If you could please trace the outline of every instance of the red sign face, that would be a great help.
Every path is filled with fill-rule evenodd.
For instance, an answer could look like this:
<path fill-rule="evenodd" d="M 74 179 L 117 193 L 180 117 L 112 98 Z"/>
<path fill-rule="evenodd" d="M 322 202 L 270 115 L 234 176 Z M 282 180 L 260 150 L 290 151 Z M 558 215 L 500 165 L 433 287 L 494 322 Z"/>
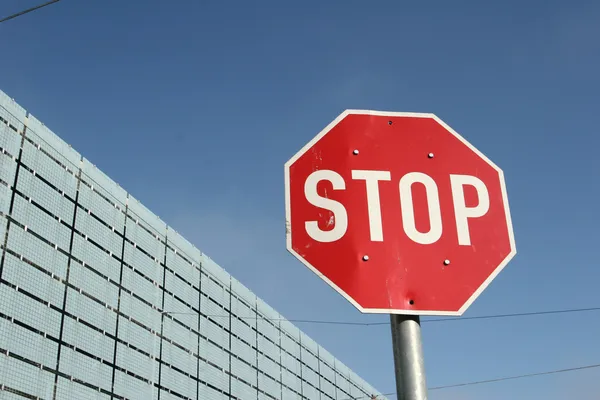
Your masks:
<path fill-rule="evenodd" d="M 290 252 L 363 312 L 432 315 L 461 315 L 516 253 L 503 173 L 499 168 L 442 121 L 433 114 L 393 113 L 346 110 L 285 164 L 286 189 L 287 247 Z"/>

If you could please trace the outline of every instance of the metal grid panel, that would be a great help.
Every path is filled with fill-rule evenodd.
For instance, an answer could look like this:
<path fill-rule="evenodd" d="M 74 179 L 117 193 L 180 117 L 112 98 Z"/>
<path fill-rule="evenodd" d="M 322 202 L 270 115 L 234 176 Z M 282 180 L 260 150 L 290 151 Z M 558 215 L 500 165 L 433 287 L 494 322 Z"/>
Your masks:
<path fill-rule="evenodd" d="M 233 314 L 237 316 L 247 324 L 245 325 L 252 327 L 256 327 L 256 322 L 257 318 L 254 304 L 250 304 L 243 299 L 238 298 L 234 291 L 231 298 L 231 309 Z"/>
<path fill-rule="evenodd" d="M 196 353 L 198 345 L 198 335 L 191 330 L 184 327 L 169 318 L 165 317 L 163 324 L 163 335 L 181 346 Z"/>
<path fill-rule="evenodd" d="M 257 373 L 256 369 L 236 357 L 232 357 L 231 362 L 231 372 L 232 376 L 239 378 L 251 385 L 256 386 L 257 384 Z"/>
<path fill-rule="evenodd" d="M 21 121 L 25 121 L 26 115 L 26 110 L 22 107 L 15 101 L 2 91 L 0 89 L 0 106 L 4 108 L 9 112 Z"/>
<path fill-rule="evenodd" d="M 287 352 L 290 350 L 282 349 L 281 358 L 283 367 L 284 367 L 293 373 L 299 376 L 300 375 L 301 367 L 300 360 Z"/>
<path fill-rule="evenodd" d="M 335 381 L 336 383 L 336 395 L 338 399 L 344 399 L 349 397 L 350 393 L 350 383 L 348 379 L 347 374 L 340 374 L 340 372 L 336 371 Z M 337 360 L 336 362 L 336 369 L 337 367 Z"/>
<path fill-rule="evenodd" d="M 200 370 L 200 379 L 217 388 L 223 391 L 229 391 L 229 378 L 223 369 L 214 366 L 200 360 L 199 366 Z M 211 399 L 214 397 L 207 397 Z"/>
<path fill-rule="evenodd" d="M 76 176 L 78 169 L 78 162 L 74 165 L 59 154 L 54 151 L 46 144 L 36 139 L 35 136 L 28 134 L 27 137 L 32 138 L 36 144 L 35 146 L 26 140 L 23 145 L 23 149 L 21 161 L 25 165 L 50 182 L 56 187 L 74 200 L 77 187 L 77 180 Z M 40 148 L 52 155 L 52 158 L 37 148 L 38 143 Z"/>
<path fill-rule="evenodd" d="M 119 338 L 124 341 L 149 354 L 157 358 L 159 357 L 160 342 L 160 338 L 146 329 L 134 322 L 124 318 L 120 318 L 119 323 Z"/>
<path fill-rule="evenodd" d="M 228 287 L 224 286 L 217 282 L 212 278 L 207 278 L 204 274 L 201 284 L 201 288 L 203 293 L 207 294 L 210 298 L 223 307 L 228 310 L 230 309 L 230 297 Z"/>
<path fill-rule="evenodd" d="M 25 231 L 20 227 L 13 224 L 9 232 L 7 245 L 9 249 L 47 271 L 63 279 L 66 277 L 66 273 L 68 261 L 68 257 L 52 246 L 34 236 L 30 231 Z"/>
<path fill-rule="evenodd" d="M 65 287 L 62 283 L 34 267 L 22 261 L 10 254 L 5 254 L 3 279 L 48 302 L 62 308 Z"/>
<path fill-rule="evenodd" d="M 169 343 L 170 342 L 163 341 L 163 347 L 162 360 L 167 363 L 176 367 L 195 377 L 197 372 L 197 357 L 189 352 L 193 350 L 189 348 L 187 352 L 176 346 Z M 197 349 L 197 343 L 192 352 L 195 353 Z"/>
<path fill-rule="evenodd" d="M 152 358 L 121 343 L 117 343 L 117 347 L 116 364 L 120 367 L 150 381 L 158 379 L 158 363 L 152 360 Z"/>
<path fill-rule="evenodd" d="M 52 368 L 56 365 L 56 361 L 58 346 L 55 342 L 48 340 L 41 335 L 18 325 L 4 318 L 0 318 L 0 348 L 4 349 L 8 349 L 11 353 L 15 353 L 30 360 Z"/>
<path fill-rule="evenodd" d="M 133 267 L 147 277 L 154 281 L 159 282 L 162 286 L 163 268 L 159 263 L 137 249 L 129 243 L 125 243 L 124 254 L 124 260 L 128 265 Z M 130 220 L 127 225 L 127 229 L 129 232 Z"/>
<path fill-rule="evenodd" d="M 137 273 L 129 266 L 124 266 L 122 273 L 122 286 L 136 294 L 138 296 L 156 307 L 160 307 L 162 302 L 162 289 L 158 287 L 158 282 L 154 283 Z"/>
<path fill-rule="evenodd" d="M 69 287 L 67 294 L 66 311 L 79 318 L 103 329 L 112 334 L 115 332 L 116 324 L 116 313 L 108 309 L 104 306 L 84 295 L 70 288 Z"/>
<path fill-rule="evenodd" d="M 55 337 L 59 337 L 61 314 L 55 311 L 41 303 L 3 284 L 0 284 L 0 313 L 11 316 L 28 325 Z"/>
<path fill-rule="evenodd" d="M 281 350 L 277 343 L 274 343 L 267 339 L 259 335 L 258 342 L 258 346 L 259 352 L 269 357 L 274 360 L 279 360 L 280 356 Z"/>
<path fill-rule="evenodd" d="M 231 337 L 231 352 L 248 363 L 253 366 L 257 366 L 257 354 L 256 350 L 252 348 L 245 343 L 235 337 Z"/>
<path fill-rule="evenodd" d="M 201 324 L 200 331 L 202 335 L 203 335 L 223 348 L 228 348 L 229 338 L 229 334 L 220 326 L 213 322 L 208 320 L 205 318 L 201 318 Z M 222 322 L 220 318 L 215 320 L 220 324 L 225 325 L 224 328 L 227 329 L 229 320 Z"/>
<path fill-rule="evenodd" d="M 170 250 L 168 251 L 174 255 L 173 259 L 168 258 L 167 265 L 172 265 L 168 262 L 173 262 L 182 263 L 181 268 L 171 268 L 173 269 L 189 282 L 198 285 L 199 277 L 200 272 L 199 272 L 201 260 L 201 252 L 193 245 L 177 232 L 172 229 L 168 228 L 168 244 L 175 250 Z"/>
<path fill-rule="evenodd" d="M 5 216 L 0 212 L 0 238 L 5 238 L 6 230 L 7 226 L 7 222 L 8 222 Z M 1 184 L 0 186 L 0 196 L 1 194 Z M 0 204 L 2 202 L 1 198 L 0 200 Z"/>
<path fill-rule="evenodd" d="M 318 383 L 313 383 L 312 381 L 308 382 L 303 380 L 302 383 L 302 392 L 303 396 L 309 399 L 318 399 L 319 397 Z"/>
<path fill-rule="evenodd" d="M 12 194 L 12 192 L 9 186 L 7 186 L 0 182 L 0 215 L 7 215 L 9 214 L 10 206 L 10 202 Z M 0 157 L 4 157 L 5 156 L 0 156 Z"/>
<path fill-rule="evenodd" d="M 350 393 L 352 397 L 361 397 L 365 395 L 361 389 L 362 388 L 360 388 L 352 382 L 350 382 Z"/>
<path fill-rule="evenodd" d="M 52 399 L 54 380 L 55 375 L 29 364 L 23 362 L 14 358 L 0 355 L 0 381 L 10 387 L 39 398 L 46 399 Z M 0 392 L 0 395 L 4 395 L 5 392 Z"/>
<path fill-rule="evenodd" d="M 253 331 L 251 327 L 247 325 L 247 322 L 254 322 L 247 318 L 241 321 L 238 318 L 232 317 L 231 325 L 232 331 L 234 334 L 248 343 L 252 346 L 256 347 L 256 335 L 255 331 Z"/>
<path fill-rule="evenodd" d="M 130 400 L 150 400 L 158 398 L 155 394 L 156 390 L 151 384 L 144 382 L 117 370 L 115 373 L 115 384 L 114 389 L 115 393 L 124 397 Z M 68 399 L 70 400 L 75 398 L 75 397 Z"/>
<path fill-rule="evenodd" d="M 271 377 L 262 373 L 259 373 L 258 378 L 258 385 L 259 389 L 278 399 L 281 397 L 281 383 L 278 381 L 279 375 L 277 375 L 277 380 L 275 380 Z"/>
<path fill-rule="evenodd" d="M 64 373 L 109 391 L 111 390 L 112 378 L 112 368 L 97 360 L 88 357 L 67 347 L 62 347 L 61 354 L 60 371 Z"/>
<path fill-rule="evenodd" d="M 82 180 L 93 186 L 94 190 L 98 190 L 105 196 L 110 196 L 110 199 L 114 202 L 118 202 L 123 210 L 127 199 L 127 192 L 101 171 L 87 159 L 83 157 L 83 161 L 81 165 L 82 175 Z"/>
<path fill-rule="evenodd" d="M 245 286 L 232 276 L 231 278 L 231 288 L 232 292 L 246 304 L 251 308 L 254 308 L 257 300 L 257 296 L 253 293 Z"/>
<path fill-rule="evenodd" d="M 118 202 L 115 198 L 100 187 L 94 185 L 94 182 L 90 180 L 93 187 L 93 189 L 85 184 L 80 184 L 78 201 L 80 205 L 91 212 L 109 226 L 114 228 L 117 232 L 122 233 L 125 222 L 125 215 L 124 213 L 125 207 L 124 203 Z M 100 194 L 110 199 L 112 203 L 103 198 Z M 82 179 L 88 179 L 90 178 L 84 177 Z"/>
<path fill-rule="evenodd" d="M 70 225 L 72 223 L 74 211 L 74 205 L 73 201 L 61 195 L 59 192 L 25 169 L 21 169 L 19 173 L 17 188 L 21 192 L 55 216 L 66 222 Z"/>
<path fill-rule="evenodd" d="M 295 374 L 284 369 L 283 371 L 282 369 L 282 382 L 284 386 L 284 391 L 285 393 L 285 386 L 286 387 L 295 391 L 299 393 L 301 388 L 301 382 L 300 377 Z"/>
<path fill-rule="evenodd" d="M 291 355 L 292 356 L 298 359 L 300 359 L 300 344 L 293 339 L 289 337 L 287 333 L 283 333 L 283 331 L 282 330 L 281 341 L 281 348 Z"/>
<path fill-rule="evenodd" d="M 51 239 L 52 243 L 57 245 L 62 249 L 68 252 L 71 234 L 70 230 L 40 209 L 32 205 L 20 196 L 15 196 L 12 217 L 21 224 L 26 226 L 38 234 L 45 238 Z"/>
<path fill-rule="evenodd" d="M 335 398 L 335 394 L 336 392 L 335 387 L 332 380 L 331 382 L 325 379 L 321 376 L 320 379 L 320 387 L 319 385 L 321 392 L 322 392 L 331 398 Z"/>
<path fill-rule="evenodd" d="M 308 366 L 312 369 L 316 371 L 318 371 L 318 367 L 319 365 L 318 360 L 315 354 L 314 354 L 309 350 L 302 346 L 301 351 L 301 357 L 302 363 Z M 304 345 L 304 342 L 301 344 Z"/>
<path fill-rule="evenodd" d="M 28 117 L 27 127 L 28 127 L 26 136 L 30 138 L 35 142 L 41 145 L 43 144 L 44 149 L 53 153 L 63 155 L 61 156 L 73 165 L 78 165 L 81 159 L 81 155 L 74 150 L 74 149 L 55 134 L 42 123 L 34 116 L 30 114 Z"/>
<path fill-rule="evenodd" d="M 198 320 L 199 316 L 196 311 L 191 309 L 183 303 L 169 295 L 165 293 L 165 302 L 164 306 L 165 308 L 165 312 L 169 312 L 171 317 L 179 321 L 189 329 L 198 329 Z"/>
<path fill-rule="evenodd" d="M 154 234 L 159 236 L 161 240 L 165 241 L 164 240 L 167 232 L 167 226 L 160 218 L 150 211 L 141 203 L 130 194 L 129 195 L 129 200 L 128 202 L 129 210 L 134 217 L 141 224 L 147 229 L 151 230 Z"/>
<path fill-rule="evenodd" d="M 279 330 L 279 326 L 281 318 L 280 314 L 263 301 L 257 297 L 257 310 L 259 314 L 257 322 L 258 330 L 261 334 L 275 343 L 279 343 L 279 338 L 280 334 Z"/>
<path fill-rule="evenodd" d="M 200 357 L 209 362 L 218 366 L 223 369 L 229 369 L 229 354 L 222 348 L 207 340 L 200 338 Z"/>
<path fill-rule="evenodd" d="M 253 388 L 247 384 L 241 381 L 236 379 L 232 379 L 231 386 L 231 394 L 239 399 L 252 399 L 256 398 L 257 394 L 257 390 Z M 256 380 L 256 372 L 254 375 L 254 380 Z"/>
<path fill-rule="evenodd" d="M 6 185 L 0 183 L 0 212 L 4 214 L 9 214 L 10 201 L 12 194 L 11 186 L 13 185 L 16 172 L 16 162 L 4 154 L 0 154 L 0 180 L 6 183 Z"/>
<path fill-rule="evenodd" d="M 73 238 L 72 255 L 79 260 L 87 265 L 89 265 L 103 275 L 109 277 L 112 281 L 117 282 L 119 281 L 120 273 L 120 261 L 110 255 L 107 251 L 103 250 L 94 244 L 85 240 L 85 238 L 77 234 Z M 57 257 L 65 258 L 65 266 L 67 257 L 57 252 Z M 121 256 L 118 254 L 114 256 Z M 47 246 L 49 250 L 51 248 Z M 65 276 L 63 274 L 59 276 Z"/>
<path fill-rule="evenodd" d="M 282 400 L 298 400 L 300 397 L 297 393 L 285 387 L 283 387 L 283 389 L 282 394 L 283 392 Z"/>
<path fill-rule="evenodd" d="M 176 395 L 170 391 L 172 390 L 170 389 L 168 390 L 161 390 L 160 393 L 160 399 L 163 400 L 181 400 L 180 393 L 178 392 L 177 391 L 178 395 Z"/>
<path fill-rule="evenodd" d="M 282 331 L 295 340 L 295 342 L 299 342 L 300 338 L 300 332 L 299 328 L 294 325 L 290 322 L 284 319 L 283 318 L 280 322 L 280 326 Z"/>
<path fill-rule="evenodd" d="M 335 382 L 335 375 L 334 371 L 329 365 L 325 363 L 321 360 L 320 362 L 319 369 L 320 375 L 322 376 L 331 382 Z"/>
<path fill-rule="evenodd" d="M 174 275 L 173 273 L 167 270 L 165 274 L 165 286 L 166 290 L 172 293 L 184 302 L 197 309 L 199 309 L 199 295 L 198 291 L 187 282 Z M 192 310 L 191 308 L 186 311 L 191 312 Z"/>
<path fill-rule="evenodd" d="M 317 388 L 319 387 L 319 376 L 317 372 L 303 364 L 302 367 L 302 378 L 304 381 Z"/>
<path fill-rule="evenodd" d="M 196 398 L 196 382 L 188 377 L 173 369 L 163 366 L 161 377 L 161 385 L 181 395 L 191 398 Z M 166 399 L 181 400 L 181 398 L 169 393 L 162 391 L 161 396 L 161 400 Z M 195 368 L 194 370 L 194 376 L 195 374 Z"/>
<path fill-rule="evenodd" d="M 69 317 L 65 317 L 63 332 L 63 337 L 64 341 L 79 348 L 84 350 L 89 353 L 111 362 L 113 357 L 115 341 L 102 332 L 93 329 Z"/>
<path fill-rule="evenodd" d="M 200 273 L 199 269 L 188 262 L 182 257 L 181 251 L 178 253 L 168 248 L 167 253 L 167 267 L 175 272 L 178 276 L 178 280 L 188 286 L 199 288 L 200 278 Z M 193 265 L 199 265 L 198 263 Z"/>
<path fill-rule="evenodd" d="M 56 393 L 56 400 L 70 400 L 74 399 L 81 400 L 110 400 L 110 396 L 81 384 L 59 377 Z M 18 399 L 22 400 L 22 398 Z"/>
<path fill-rule="evenodd" d="M 263 355 L 258 355 L 258 369 L 263 373 L 268 375 L 275 380 L 280 381 L 281 367 L 278 363 L 267 357 Z"/>
<path fill-rule="evenodd" d="M 75 225 L 76 229 L 87 239 L 91 239 L 104 250 L 109 251 L 109 255 L 115 255 L 120 256 L 122 250 L 123 242 L 122 237 L 94 217 L 80 210 L 78 211 Z"/>
<path fill-rule="evenodd" d="M 199 393 L 198 400 L 229 400 L 230 398 L 229 396 L 206 385 L 200 384 L 199 387 Z"/>
<path fill-rule="evenodd" d="M 130 219 L 127 223 L 126 237 L 137 247 L 141 248 L 144 252 L 148 254 L 150 258 L 156 262 L 163 262 L 164 256 L 165 246 L 160 236 L 154 231 L 145 226 L 143 221 L 135 222 L 134 221 L 138 221 L 133 214 L 134 222 Z M 132 213 L 128 211 L 128 215 L 132 216 Z"/>
<path fill-rule="evenodd" d="M 318 346 L 314 340 L 302 332 L 301 331 L 301 336 L 300 340 L 303 348 L 307 350 L 311 354 L 315 357 L 317 356 L 318 352 Z"/>
<path fill-rule="evenodd" d="M 21 143 L 21 135 L 24 126 L 22 122 L 6 109 L 0 105 L 0 147 L 8 152 L 15 157 L 18 155 Z"/>
<path fill-rule="evenodd" d="M 142 324 L 146 327 L 158 332 L 160 331 L 161 319 L 161 313 L 158 311 L 153 309 L 138 299 L 122 291 L 121 296 L 120 311 L 129 317 L 134 319 Z"/>
<path fill-rule="evenodd" d="M 99 275 L 89 267 L 85 267 L 77 262 L 72 262 L 70 267 L 69 282 L 76 287 L 82 289 L 96 299 L 116 309 L 118 304 L 118 287 Z"/>
<path fill-rule="evenodd" d="M 231 277 L 229 273 L 228 273 L 211 259 L 203 253 L 201 256 L 201 263 L 203 271 L 207 273 L 213 277 L 222 284 L 227 287 L 229 286 Z"/>

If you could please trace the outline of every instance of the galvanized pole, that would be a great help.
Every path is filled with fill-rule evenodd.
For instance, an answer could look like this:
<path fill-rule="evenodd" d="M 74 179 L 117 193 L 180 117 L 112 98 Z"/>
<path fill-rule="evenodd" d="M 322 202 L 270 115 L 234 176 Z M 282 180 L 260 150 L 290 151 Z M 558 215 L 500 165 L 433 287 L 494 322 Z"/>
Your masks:
<path fill-rule="evenodd" d="M 397 396 L 398 400 L 427 400 L 427 390 L 422 345 L 420 321 L 418 316 L 412 316 L 391 314 L 390 317 L 396 382 Z"/>

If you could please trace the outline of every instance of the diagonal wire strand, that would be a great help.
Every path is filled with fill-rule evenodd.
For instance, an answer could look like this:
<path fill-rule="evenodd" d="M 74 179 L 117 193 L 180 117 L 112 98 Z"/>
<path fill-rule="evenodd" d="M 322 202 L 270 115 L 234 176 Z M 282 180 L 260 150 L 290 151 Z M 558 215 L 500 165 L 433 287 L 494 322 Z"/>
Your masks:
<path fill-rule="evenodd" d="M 545 315 L 562 314 L 600 311 L 600 307 L 589 307 L 587 308 L 577 308 L 557 310 L 552 310 L 529 312 L 483 315 L 479 316 L 448 318 L 426 319 L 421 321 L 421 323 L 455 322 L 473 320 L 508 318 L 535 316 Z M 344 321 L 322 320 L 299 319 L 267 318 L 260 316 L 236 316 L 241 319 L 257 319 L 273 321 L 287 321 L 293 323 L 327 324 L 332 325 L 374 326 L 390 325 L 390 322 L 362 322 Z M 196 315 L 199 313 L 193 312 L 173 312 L 165 311 L 162 313 L 173 315 Z M 207 317 L 229 317 L 229 315 L 207 315 Z"/>
<path fill-rule="evenodd" d="M 18 17 L 37 10 L 55 3 L 59 2 L 61 0 L 52 0 L 47 2 L 30 8 L 16 13 L 4 18 L 0 19 L 0 23 L 2 23 Z"/>
<path fill-rule="evenodd" d="M 586 365 L 574 367 L 524 374 L 515 375 L 489 379 L 476 381 L 472 381 L 446 385 L 431 387 L 428 388 L 429 391 L 445 390 L 453 388 L 464 387 L 486 384 L 509 381 L 512 380 L 529 378 L 571 372 L 575 372 L 592 369 L 600 368 L 600 364 L 593 364 L 589 365 Z M 374 397 L 371 395 L 367 396 L 356 397 L 341 399 L 344 400 L 380 399 L 380 397 Z M 383 393 L 379 396 L 391 396 L 396 394 L 396 392 L 391 392 L 387 393 Z"/>

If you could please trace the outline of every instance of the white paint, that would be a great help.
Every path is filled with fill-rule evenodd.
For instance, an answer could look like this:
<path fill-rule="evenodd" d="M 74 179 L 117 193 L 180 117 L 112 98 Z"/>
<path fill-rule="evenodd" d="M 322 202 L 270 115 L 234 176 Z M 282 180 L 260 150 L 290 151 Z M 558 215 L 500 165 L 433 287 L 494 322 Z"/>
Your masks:
<path fill-rule="evenodd" d="M 425 244 L 432 244 L 439 240 L 442 234 L 443 230 L 438 190 L 437 186 L 434 180 L 426 174 L 418 172 L 410 172 L 403 176 L 400 180 L 399 184 L 400 200 L 404 230 L 408 237 L 416 243 Z M 420 183 L 425 186 L 429 219 L 430 223 L 430 230 L 427 232 L 421 232 L 416 229 L 414 210 L 414 206 L 411 187 L 415 183 Z"/>
<path fill-rule="evenodd" d="M 284 168 L 285 202 L 286 224 L 291 224 L 291 201 L 290 168 L 296 161 L 306 153 L 322 138 L 346 117 L 350 115 L 368 115 L 400 118 L 404 117 L 433 119 L 486 163 L 496 170 L 499 176 L 507 228 L 511 251 L 488 278 L 458 310 L 423 310 L 413 307 L 409 309 L 391 309 L 387 308 L 381 309 L 363 307 L 293 249 L 292 238 L 294 228 L 286 229 L 286 248 L 290 253 L 363 313 L 418 315 L 434 315 L 461 316 L 504 268 L 517 253 L 512 222 L 503 171 L 495 164 L 443 121 L 434 114 L 428 113 L 395 112 L 364 110 L 354 110 L 348 109 L 343 112 L 323 129 L 310 141 L 285 163 Z"/>
<path fill-rule="evenodd" d="M 368 261 L 369 260 L 369 256 L 368 255 L 364 255 L 362 259 L 365 261 Z"/>
<path fill-rule="evenodd" d="M 304 188 L 305 196 L 308 202 L 315 206 L 332 212 L 334 219 L 334 227 L 330 230 L 325 231 L 320 229 L 317 221 L 305 221 L 305 228 L 308 235 L 314 240 L 321 242 L 332 242 L 340 239 L 346 233 L 348 225 L 348 219 L 346 210 L 342 204 L 334 200 L 322 197 L 317 193 L 317 187 L 318 183 L 324 180 L 329 181 L 332 185 L 334 190 L 345 190 L 345 183 L 343 177 L 336 172 L 329 170 L 319 170 L 310 174 L 305 183 Z"/>
<path fill-rule="evenodd" d="M 483 216 L 488 212 L 490 203 L 488 190 L 484 183 L 478 178 L 474 176 L 464 175 L 450 175 L 451 184 L 457 231 L 459 245 L 470 246 L 471 244 L 468 222 L 468 218 L 478 218 Z M 473 207 L 467 207 L 465 203 L 464 186 L 467 185 L 473 186 L 476 189 L 479 200 L 478 206 Z"/>
<path fill-rule="evenodd" d="M 450 264 L 450 260 L 446 259 L 445 261 L 444 259 L 444 265 L 449 265 Z"/>
<path fill-rule="evenodd" d="M 391 181 L 391 175 L 389 171 L 359 170 L 352 170 L 352 179 L 365 181 L 367 198 L 367 204 L 369 220 L 370 234 L 371 241 L 383 241 L 382 219 L 379 189 L 379 181 Z"/>
<path fill-rule="evenodd" d="M 360 150 L 357 149 L 353 150 L 353 154 L 356 155 L 360 154 L 359 153 L 359 151 Z"/>

